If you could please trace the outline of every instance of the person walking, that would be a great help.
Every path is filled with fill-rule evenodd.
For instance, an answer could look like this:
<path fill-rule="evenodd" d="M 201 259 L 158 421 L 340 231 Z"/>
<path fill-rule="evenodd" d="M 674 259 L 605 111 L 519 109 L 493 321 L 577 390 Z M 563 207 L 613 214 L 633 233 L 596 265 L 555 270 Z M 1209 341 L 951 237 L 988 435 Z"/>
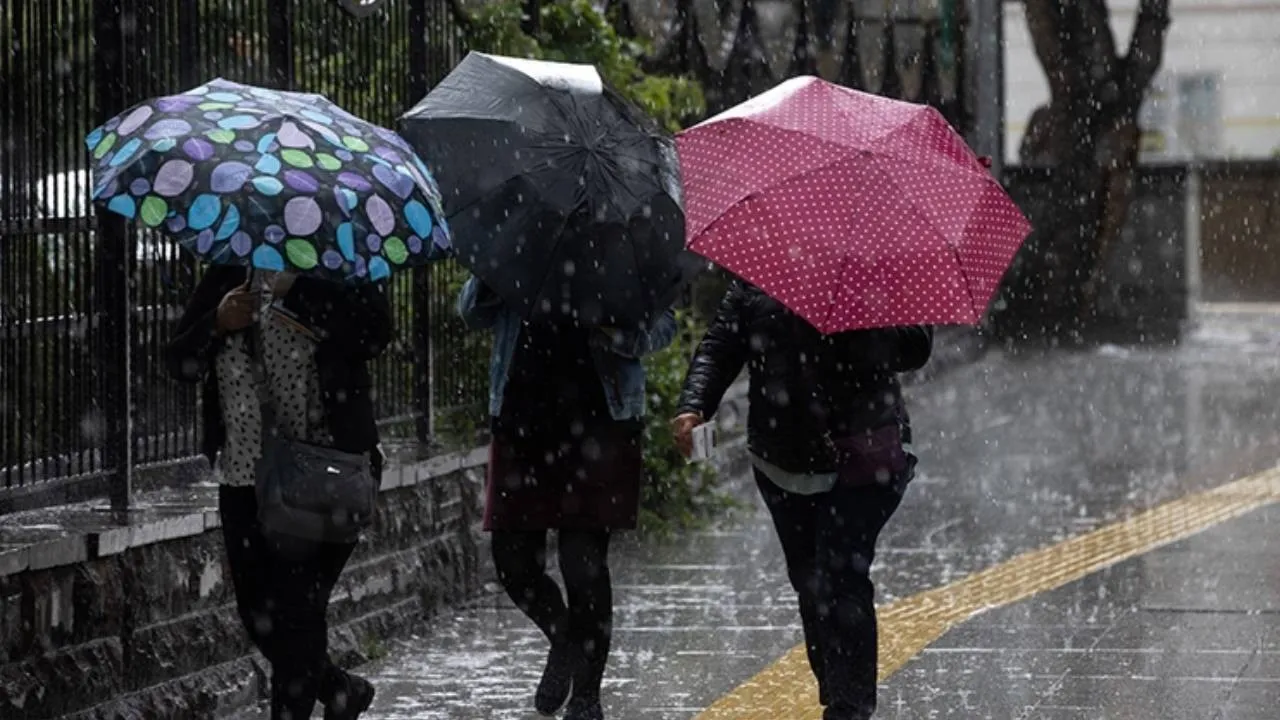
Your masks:
<path fill-rule="evenodd" d="M 724 394 L 746 365 L 750 384 L 748 442 L 758 489 L 770 512 L 783 550 L 791 585 L 797 593 L 809 661 L 818 682 L 824 720 L 866 720 L 875 712 L 877 680 L 877 635 L 871 567 L 878 535 L 898 506 L 917 461 L 910 451 L 910 425 L 897 374 L 924 366 L 932 351 L 932 329 L 925 326 L 850 331 L 825 335 L 753 285 L 739 281 L 732 284 L 692 360 L 672 424 L 677 446 L 688 456 L 692 450 L 692 429 L 712 418 Z"/>
<path fill-rule="evenodd" d="M 675 334 L 674 314 L 669 310 L 645 330 L 623 331 L 584 327 L 567 315 L 524 320 L 474 276 L 466 282 L 458 298 L 458 312 L 471 329 L 493 329 L 489 409 L 492 432 L 483 527 L 492 534 L 492 553 L 500 583 L 516 605 L 537 625 L 551 643 L 548 658 L 534 698 L 536 711 L 549 717 L 567 704 L 565 720 L 600 720 L 604 717 L 600 694 L 610 648 L 613 606 L 608 550 L 613 532 L 636 527 L 643 472 L 642 444 L 646 375 L 640 358 L 668 346 Z M 564 590 L 547 574 L 546 560 L 549 530 L 555 530 Z"/>
<path fill-rule="evenodd" d="M 302 720 L 310 717 L 317 700 L 325 706 L 325 720 L 354 720 L 371 705 L 375 691 L 370 682 L 341 670 L 328 658 L 326 613 L 330 595 L 356 544 L 282 542 L 259 525 L 255 483 L 256 465 L 262 453 L 261 390 L 269 395 L 276 423 L 294 439 L 368 456 L 376 478 L 381 466 L 368 366 L 390 342 L 392 327 L 390 306 L 376 285 L 346 286 L 306 277 L 217 265 L 209 267 L 193 294 L 166 350 L 167 371 L 177 380 L 203 384 L 203 451 L 220 474 L 219 511 L 238 613 L 252 641 L 271 663 L 270 708 L 272 720 Z M 266 388 L 260 388 L 254 365 L 260 356 Z"/>

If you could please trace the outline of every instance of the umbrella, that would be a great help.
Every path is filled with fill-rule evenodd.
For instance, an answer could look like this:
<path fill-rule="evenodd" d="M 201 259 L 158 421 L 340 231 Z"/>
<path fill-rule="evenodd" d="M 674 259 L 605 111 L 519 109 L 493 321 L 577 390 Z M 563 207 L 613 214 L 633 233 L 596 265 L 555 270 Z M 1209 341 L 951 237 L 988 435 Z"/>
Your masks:
<path fill-rule="evenodd" d="M 689 247 L 763 289 L 823 332 L 915 324 L 977 324 L 1031 226 L 980 160 L 935 109 L 849 90 L 812 77 L 800 77 L 784 82 L 772 90 L 682 133 L 678 139 L 685 184 Z"/>
<path fill-rule="evenodd" d="M 446 189 L 444 209 L 456 233 L 457 259 L 521 313 L 568 312 L 588 323 L 615 324 L 643 323 L 664 310 L 684 277 L 679 257 L 684 247 L 684 227 L 677 156 L 673 140 L 605 83 L 593 66 L 514 59 L 472 52 L 458 67 L 400 120 L 400 131 L 425 158 Z"/>
<path fill-rule="evenodd" d="M 425 263 L 447 255 L 452 239 L 442 211 L 440 193 L 424 163 L 398 134 L 355 117 L 319 95 L 268 90 L 217 79 L 182 94 L 157 98 L 137 105 L 89 133 L 85 140 L 94 161 L 94 200 L 114 212 L 170 235 L 198 257 L 213 263 L 247 265 L 267 270 L 290 270 L 337 281 L 385 279 L 394 268 Z"/>

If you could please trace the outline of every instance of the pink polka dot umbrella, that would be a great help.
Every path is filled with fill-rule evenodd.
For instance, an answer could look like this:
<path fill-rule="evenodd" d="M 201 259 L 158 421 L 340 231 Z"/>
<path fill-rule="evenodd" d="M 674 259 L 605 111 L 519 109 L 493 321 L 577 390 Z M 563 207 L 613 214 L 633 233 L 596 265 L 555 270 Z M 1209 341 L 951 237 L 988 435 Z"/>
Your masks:
<path fill-rule="evenodd" d="M 688 247 L 761 288 L 823 332 L 916 324 L 976 324 L 981 320 L 1001 278 L 1031 226 L 988 169 L 935 109 L 846 89 L 813 77 L 798 77 L 685 131 L 677 139 L 684 183 Z"/>

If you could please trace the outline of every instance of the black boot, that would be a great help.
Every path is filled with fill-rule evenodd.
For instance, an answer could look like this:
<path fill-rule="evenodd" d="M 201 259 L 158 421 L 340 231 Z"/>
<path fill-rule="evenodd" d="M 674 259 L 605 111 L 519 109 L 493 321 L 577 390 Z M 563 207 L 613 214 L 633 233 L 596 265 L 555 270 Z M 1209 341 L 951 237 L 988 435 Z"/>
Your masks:
<path fill-rule="evenodd" d="M 535 709 L 541 715 L 551 717 L 566 704 L 572 689 L 573 677 L 577 663 L 577 655 L 573 650 L 572 644 L 561 642 L 552 645 L 542 677 L 535 694 Z"/>
<path fill-rule="evenodd" d="M 341 682 L 336 683 L 331 696 L 326 699 L 324 720 L 355 720 L 372 705 L 375 693 L 374 687 L 367 679 L 346 673 Z"/>
<path fill-rule="evenodd" d="M 573 698 L 569 703 L 567 710 L 564 716 L 564 720 L 604 720 L 604 713 L 599 699 Z"/>

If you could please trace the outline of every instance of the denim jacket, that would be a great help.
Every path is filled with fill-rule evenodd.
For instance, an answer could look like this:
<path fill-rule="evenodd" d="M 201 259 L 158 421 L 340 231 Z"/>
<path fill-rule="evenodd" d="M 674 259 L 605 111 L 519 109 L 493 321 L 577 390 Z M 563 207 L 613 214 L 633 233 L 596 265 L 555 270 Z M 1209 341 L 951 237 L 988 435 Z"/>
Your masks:
<path fill-rule="evenodd" d="M 614 420 L 638 419 L 645 415 L 646 401 L 646 373 L 641 358 L 670 346 L 676 331 L 675 313 L 669 309 L 651 328 L 633 331 L 612 331 L 612 346 L 608 348 L 592 347 L 592 355 Z M 483 285 L 473 276 L 465 284 L 457 300 L 457 309 L 465 324 L 473 330 L 493 328 L 494 338 L 490 366 L 490 415 L 497 417 L 501 411 L 509 366 L 520 336 L 521 318 L 494 295 L 484 298 L 480 297 Z"/>

